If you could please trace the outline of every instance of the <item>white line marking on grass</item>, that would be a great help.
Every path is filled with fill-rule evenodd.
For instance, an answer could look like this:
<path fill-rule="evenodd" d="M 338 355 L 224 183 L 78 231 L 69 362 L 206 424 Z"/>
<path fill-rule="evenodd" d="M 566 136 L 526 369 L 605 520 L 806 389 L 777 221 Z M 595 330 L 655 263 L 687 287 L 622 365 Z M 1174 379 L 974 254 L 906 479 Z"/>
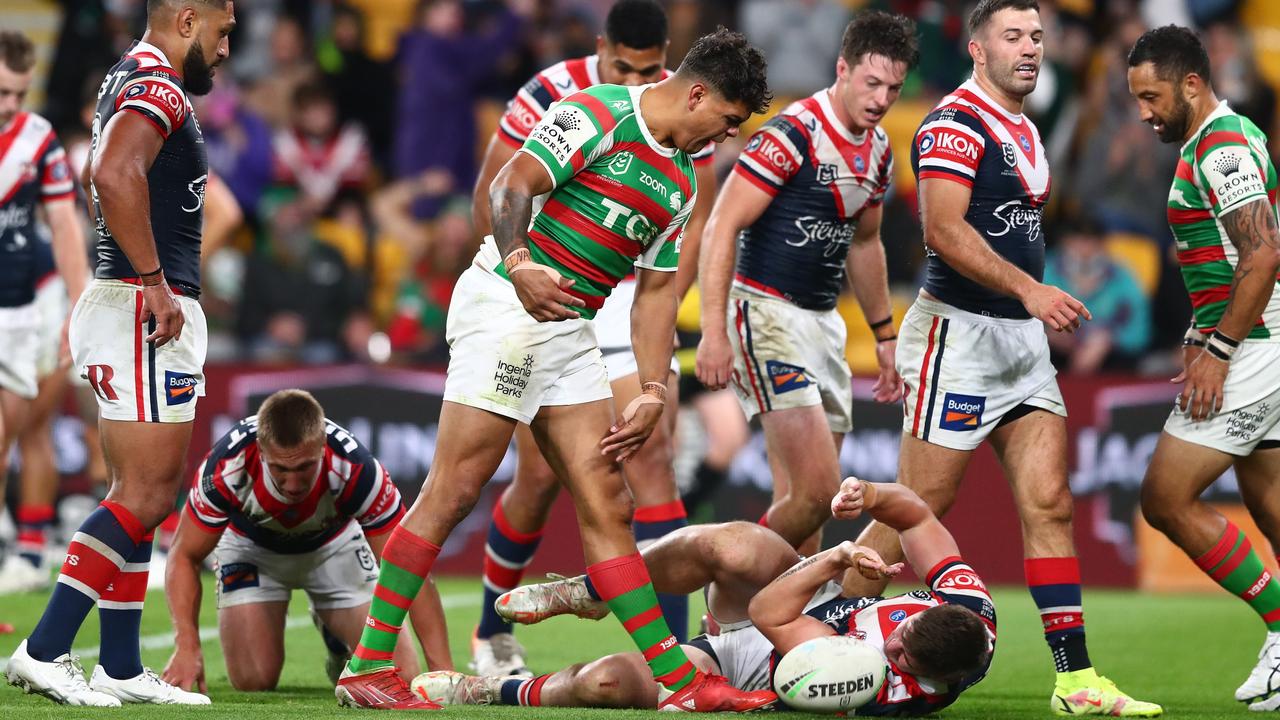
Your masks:
<path fill-rule="evenodd" d="M 441 600 L 444 609 L 480 605 L 478 592 L 443 594 Z M 140 650 L 146 650 L 173 647 L 173 632 L 144 636 L 140 638 Z M 309 614 L 305 616 L 293 615 L 286 617 L 285 630 L 301 627 L 311 627 L 313 624 Z M 92 647 L 74 648 L 70 651 L 72 655 L 85 659 L 97 658 L 101 649 L 97 645 Z M 199 639 L 203 642 L 217 637 L 219 631 L 216 626 L 202 628 L 199 632 Z M 0 658 L 0 675 L 7 669 L 8 658 Z"/>

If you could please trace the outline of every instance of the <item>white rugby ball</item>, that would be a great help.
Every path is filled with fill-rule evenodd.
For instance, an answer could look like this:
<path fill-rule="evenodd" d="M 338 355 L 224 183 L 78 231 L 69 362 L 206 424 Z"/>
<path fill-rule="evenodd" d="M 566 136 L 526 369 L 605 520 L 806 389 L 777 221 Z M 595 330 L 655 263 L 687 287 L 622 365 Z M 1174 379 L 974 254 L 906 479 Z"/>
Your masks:
<path fill-rule="evenodd" d="M 780 699 L 789 706 L 798 710 L 820 713 L 845 712 L 859 708 L 874 698 L 885 681 L 887 663 L 881 651 L 866 642 L 847 636 L 825 636 L 806 641 L 789 651 L 777 664 L 774 674 L 774 687 Z"/>

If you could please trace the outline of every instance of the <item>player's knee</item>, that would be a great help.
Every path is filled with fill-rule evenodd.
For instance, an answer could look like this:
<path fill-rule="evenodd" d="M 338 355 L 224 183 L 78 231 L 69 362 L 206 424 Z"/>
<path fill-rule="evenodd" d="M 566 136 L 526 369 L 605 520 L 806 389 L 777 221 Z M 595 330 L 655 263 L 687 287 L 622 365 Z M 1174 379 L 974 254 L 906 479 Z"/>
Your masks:
<path fill-rule="evenodd" d="M 592 707 L 646 707 L 642 685 L 649 685 L 648 678 L 637 677 L 631 666 L 617 658 L 607 657 L 584 666 L 579 666 L 574 678 L 575 694 L 582 705 Z"/>
<path fill-rule="evenodd" d="M 1064 483 L 1061 487 L 1045 490 L 1034 495 L 1025 502 L 1027 506 L 1023 508 L 1023 512 L 1033 524 L 1068 524 L 1072 521 L 1073 507 L 1073 498 L 1068 487 Z"/>
<path fill-rule="evenodd" d="M 1173 526 L 1183 507 L 1167 494 L 1159 491 L 1151 483 L 1143 483 L 1140 495 L 1140 505 L 1143 516 L 1147 523 L 1157 530 L 1166 534 Z"/>
<path fill-rule="evenodd" d="M 274 672 L 259 668 L 232 670 L 230 663 L 227 668 L 229 682 L 235 690 L 242 692 L 261 692 L 274 690 L 278 684 L 280 673 L 278 667 Z"/>
<path fill-rule="evenodd" d="M 726 523 L 700 535 L 697 542 L 699 557 L 709 560 L 720 574 L 739 575 L 749 573 L 759 567 L 761 558 L 759 552 L 763 543 L 778 541 L 785 545 L 786 541 L 780 538 L 770 530 L 757 524 L 743 521 Z"/>
<path fill-rule="evenodd" d="M 635 502 L 629 490 L 622 484 L 620 491 L 604 498 L 594 497 L 592 502 L 576 502 L 576 510 L 582 527 L 601 530 L 623 526 L 629 528 L 634 516 Z"/>

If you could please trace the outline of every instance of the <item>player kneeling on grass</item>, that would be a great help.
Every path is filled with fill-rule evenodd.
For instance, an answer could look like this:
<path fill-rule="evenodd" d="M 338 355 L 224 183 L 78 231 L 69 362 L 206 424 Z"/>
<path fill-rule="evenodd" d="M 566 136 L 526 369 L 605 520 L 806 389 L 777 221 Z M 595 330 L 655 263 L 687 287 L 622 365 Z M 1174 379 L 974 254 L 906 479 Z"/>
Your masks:
<path fill-rule="evenodd" d="M 847 571 L 893 575 L 902 569 L 901 563 L 887 567 L 874 551 L 848 542 L 802 561 L 781 535 L 755 524 L 741 522 L 687 527 L 668 535 L 642 552 L 657 591 L 689 593 L 704 587 L 709 612 L 720 625 L 720 634 L 693 638 L 684 650 L 704 672 L 723 675 L 737 688 L 770 693 L 772 665 L 792 648 L 810 639 L 838 634 L 856 637 L 883 651 L 888 664 L 888 677 L 876 697 L 858 710 L 858 715 L 926 715 L 947 706 L 985 675 L 994 650 L 995 612 L 993 603 L 977 573 L 961 559 L 954 540 L 914 491 L 899 485 L 870 485 L 849 477 L 831 504 L 837 518 L 853 518 L 864 512 L 899 531 L 905 555 L 917 574 L 928 579 L 929 589 L 888 598 L 843 596 L 840 581 Z M 622 653 L 531 679 L 469 676 L 454 672 L 428 672 L 413 680 L 414 691 L 440 704 L 488 704 L 655 708 L 658 692 L 639 653 Z M 520 587 L 498 599 L 498 612 L 518 622 L 536 622 L 560 613 L 599 618 L 608 610 L 592 596 L 583 576 L 544 584 Z"/>
<path fill-rule="evenodd" d="M 231 686 L 244 692 L 274 689 L 284 662 L 284 629 L 291 591 L 304 589 L 322 626 L 331 655 L 328 667 L 333 681 L 358 640 L 369 605 L 387 535 L 404 513 L 399 492 L 377 459 L 345 429 L 326 419 L 319 403 L 305 390 L 282 390 L 265 399 L 257 414 L 241 421 L 216 443 L 200 467 L 195 487 L 191 490 L 167 564 L 166 595 L 175 630 L 175 649 L 162 677 L 181 688 L 206 685 L 198 625 L 201 598 L 200 565 L 211 552 L 216 556 L 219 634 Z M 436 588 L 430 583 L 408 609 L 430 669 L 452 668 L 443 613 Z M 417 659 L 410 642 L 403 635 L 395 651 L 397 665 L 410 678 L 417 673 Z"/>

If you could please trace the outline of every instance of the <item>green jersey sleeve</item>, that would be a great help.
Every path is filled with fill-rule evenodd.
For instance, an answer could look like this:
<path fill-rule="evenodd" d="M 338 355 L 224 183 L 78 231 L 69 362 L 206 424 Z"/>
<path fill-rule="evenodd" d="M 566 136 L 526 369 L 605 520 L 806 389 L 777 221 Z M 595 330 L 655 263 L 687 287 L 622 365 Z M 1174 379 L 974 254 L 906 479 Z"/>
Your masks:
<path fill-rule="evenodd" d="M 1267 186 L 1262 164 L 1258 159 L 1243 130 L 1242 124 L 1232 118 L 1225 122 L 1215 123 L 1200 140 L 1196 149 L 1197 165 L 1201 179 L 1213 205 L 1214 215 L 1221 217 L 1257 199 L 1267 200 Z"/>
<path fill-rule="evenodd" d="M 607 110 L 600 112 L 599 103 L 584 93 L 578 93 L 554 105 L 532 130 L 520 150 L 533 156 L 544 168 L 552 180 L 554 189 L 561 186 L 603 154 L 612 146 L 612 130 L 616 123 Z"/>

